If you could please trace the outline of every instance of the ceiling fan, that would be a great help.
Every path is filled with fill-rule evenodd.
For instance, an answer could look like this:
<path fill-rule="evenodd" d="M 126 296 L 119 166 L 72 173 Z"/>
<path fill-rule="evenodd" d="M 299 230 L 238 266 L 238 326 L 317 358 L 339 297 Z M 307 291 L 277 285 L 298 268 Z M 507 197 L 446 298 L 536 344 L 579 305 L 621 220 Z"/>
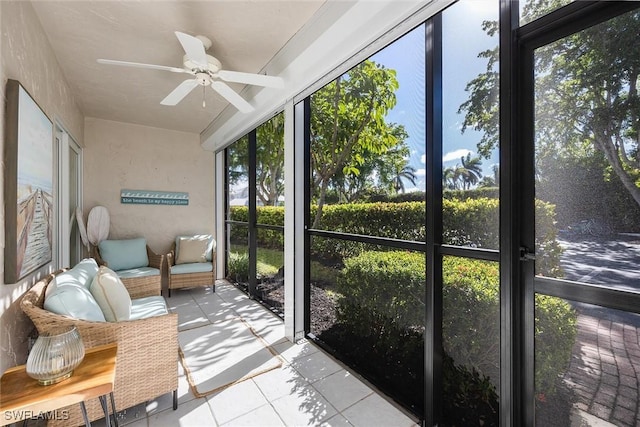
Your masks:
<path fill-rule="evenodd" d="M 255 109 L 249 103 L 224 82 L 232 82 L 276 88 L 284 88 L 284 81 L 280 77 L 234 71 L 223 70 L 221 62 L 213 56 L 207 54 L 206 50 L 211 47 L 211 41 L 203 36 L 193 36 L 176 31 L 176 35 L 185 52 L 182 68 L 167 66 L 105 59 L 97 59 L 98 63 L 105 64 L 162 70 L 177 73 L 187 73 L 195 77 L 183 81 L 161 101 L 161 105 L 175 105 L 179 102 L 194 89 L 199 86 L 205 87 L 210 86 L 240 111 L 246 113 Z"/>

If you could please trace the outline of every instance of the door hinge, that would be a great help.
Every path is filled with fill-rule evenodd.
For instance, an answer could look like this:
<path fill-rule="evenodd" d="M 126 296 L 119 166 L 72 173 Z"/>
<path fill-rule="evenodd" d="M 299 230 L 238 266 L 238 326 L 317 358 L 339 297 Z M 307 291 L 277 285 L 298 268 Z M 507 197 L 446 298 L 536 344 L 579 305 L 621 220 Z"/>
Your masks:
<path fill-rule="evenodd" d="M 519 247 L 520 256 L 520 260 L 523 261 L 535 261 L 536 258 L 535 253 L 528 248 L 524 246 Z"/>

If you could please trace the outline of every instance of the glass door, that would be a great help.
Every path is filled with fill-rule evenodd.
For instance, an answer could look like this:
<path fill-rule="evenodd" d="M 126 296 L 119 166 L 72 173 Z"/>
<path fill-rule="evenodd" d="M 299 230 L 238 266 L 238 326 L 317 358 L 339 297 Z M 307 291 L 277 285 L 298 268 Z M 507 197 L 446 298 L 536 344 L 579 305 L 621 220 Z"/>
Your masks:
<path fill-rule="evenodd" d="M 640 61 L 640 44 L 636 41 L 640 30 L 640 10 L 612 11 L 609 15 L 589 16 L 575 8 L 576 23 L 564 21 L 552 41 L 549 36 L 554 30 L 527 41 L 532 46 L 525 54 L 525 97 L 533 103 L 529 112 L 534 124 L 523 123 L 533 141 L 533 165 L 529 158 L 525 179 L 532 185 L 534 198 L 522 202 L 534 221 L 523 221 L 535 229 L 524 232 L 522 256 L 529 295 L 529 331 L 533 330 L 533 375 L 535 424 L 540 426 L 599 425 L 636 426 L 640 421 L 638 413 L 640 368 L 640 194 Z"/>

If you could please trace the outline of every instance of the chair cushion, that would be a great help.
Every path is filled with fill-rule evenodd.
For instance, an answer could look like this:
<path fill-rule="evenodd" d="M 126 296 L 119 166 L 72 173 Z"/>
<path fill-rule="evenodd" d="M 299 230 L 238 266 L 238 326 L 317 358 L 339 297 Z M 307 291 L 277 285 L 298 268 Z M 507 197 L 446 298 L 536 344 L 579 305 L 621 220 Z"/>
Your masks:
<path fill-rule="evenodd" d="M 100 307 L 106 320 L 110 322 L 129 320 L 131 313 L 131 299 L 127 290 L 116 273 L 107 267 L 101 266 L 90 287 L 90 291 L 97 303 Z"/>
<path fill-rule="evenodd" d="M 170 271 L 172 275 L 192 273 L 198 273 L 213 272 L 213 266 L 211 262 L 207 262 L 203 263 L 199 262 L 197 263 L 179 264 L 171 267 Z"/>
<path fill-rule="evenodd" d="M 206 240 L 190 239 L 182 239 L 180 242 L 180 249 L 176 257 L 176 264 L 197 263 L 202 263 L 206 262 L 206 254 L 208 243 Z"/>
<path fill-rule="evenodd" d="M 88 290 L 94 278 L 98 271 L 98 265 L 93 258 L 86 258 L 81 261 L 71 269 L 55 276 L 48 285 L 45 292 L 45 298 L 55 292 L 55 291 L 59 286 L 63 286 L 67 284 L 74 284 L 83 286 L 84 288 Z"/>
<path fill-rule="evenodd" d="M 146 239 L 142 238 L 134 238 L 136 239 L 116 240 L 104 240 L 99 243 L 99 249 L 102 259 L 106 262 L 108 267 L 114 271 L 124 270 L 134 268 L 143 267 L 147 267 L 149 263 L 146 247 Z"/>
<path fill-rule="evenodd" d="M 151 267 L 142 267 L 136 268 L 116 271 L 116 272 L 120 278 L 132 278 L 152 276 L 159 276 L 161 271 L 157 268 Z"/>
<path fill-rule="evenodd" d="M 168 311 L 165 300 L 162 296 L 150 296 L 132 300 L 131 313 L 130 321 L 168 314 Z"/>
<path fill-rule="evenodd" d="M 65 282 L 64 286 L 59 286 L 45 298 L 43 308 L 57 314 L 69 316 L 76 319 L 104 322 L 105 318 L 101 309 L 88 289 L 78 283 Z"/>
<path fill-rule="evenodd" d="M 181 241 L 186 240 L 202 240 L 207 242 L 206 254 L 205 255 L 206 261 L 212 261 L 213 252 L 216 248 L 216 244 L 215 240 L 212 235 L 208 235 L 194 235 L 186 236 L 188 235 L 177 236 L 175 241 L 176 247 L 176 261 L 179 256 L 180 251 Z"/>

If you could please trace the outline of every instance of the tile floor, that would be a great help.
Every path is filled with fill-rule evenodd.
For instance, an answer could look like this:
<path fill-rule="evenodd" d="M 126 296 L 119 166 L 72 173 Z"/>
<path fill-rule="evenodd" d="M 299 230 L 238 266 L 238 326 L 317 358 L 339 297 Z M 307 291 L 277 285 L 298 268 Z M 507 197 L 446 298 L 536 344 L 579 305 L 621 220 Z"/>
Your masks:
<path fill-rule="evenodd" d="M 184 330 L 241 316 L 266 341 L 281 355 L 285 362 L 281 368 L 267 372 L 203 398 L 197 398 L 191 393 L 181 364 L 179 364 L 179 408 L 175 411 L 171 410 L 171 394 L 162 396 L 154 401 L 124 411 L 119 418 L 120 424 L 128 427 L 157 426 L 358 426 L 418 426 L 414 421 L 346 370 L 332 358 L 312 343 L 305 341 L 294 345 L 284 337 L 284 325 L 280 319 L 225 281 L 217 281 L 215 294 L 208 288 L 197 288 L 172 291 L 172 297 L 167 299 L 170 309 L 179 314 L 179 328 Z"/>

